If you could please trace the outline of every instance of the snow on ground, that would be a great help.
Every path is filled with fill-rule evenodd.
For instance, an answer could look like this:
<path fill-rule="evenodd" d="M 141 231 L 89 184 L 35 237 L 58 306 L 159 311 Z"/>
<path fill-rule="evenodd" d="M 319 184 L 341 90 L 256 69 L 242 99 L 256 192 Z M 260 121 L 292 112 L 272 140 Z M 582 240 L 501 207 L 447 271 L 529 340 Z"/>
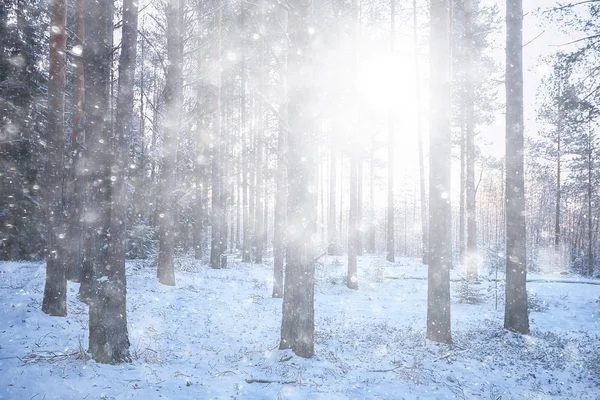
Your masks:
<path fill-rule="evenodd" d="M 454 345 L 440 345 L 425 340 L 427 268 L 414 260 L 402 259 L 394 265 L 375 257 L 362 257 L 359 263 L 359 291 L 345 288 L 345 258 L 328 257 L 317 267 L 316 304 L 316 356 L 309 360 L 298 358 L 289 351 L 278 351 L 282 299 L 271 299 L 272 266 L 230 262 L 228 270 L 213 270 L 192 260 L 178 260 L 176 287 L 161 287 L 149 262 L 128 261 L 128 317 L 133 363 L 115 366 L 101 365 L 86 359 L 87 335 L 87 307 L 76 300 L 77 285 L 69 284 L 68 318 L 48 317 L 40 311 L 45 273 L 43 263 L 11 262 L 0 264 L 0 399 L 416 399 L 471 398 L 496 399 L 600 398 L 600 285 L 548 282 L 548 276 L 538 276 L 527 286 L 533 297 L 530 336 L 521 336 L 503 330 L 503 285 L 484 276 L 480 284 L 470 286 L 484 298 L 482 305 L 460 304 L 461 274 L 452 270 L 452 314 Z M 277 381 L 273 383 L 258 383 L 251 380 Z"/>

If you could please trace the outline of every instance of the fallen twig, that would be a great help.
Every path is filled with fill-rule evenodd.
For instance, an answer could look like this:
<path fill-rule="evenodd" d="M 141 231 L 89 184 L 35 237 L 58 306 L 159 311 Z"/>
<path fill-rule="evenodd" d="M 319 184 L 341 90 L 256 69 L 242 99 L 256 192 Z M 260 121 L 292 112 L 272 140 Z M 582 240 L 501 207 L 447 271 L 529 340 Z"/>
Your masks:
<path fill-rule="evenodd" d="M 296 380 L 292 381 L 281 381 L 277 380 L 257 379 L 245 379 L 246 383 L 250 384 L 253 383 L 259 383 L 268 384 L 272 383 L 283 384 L 288 384 L 297 383 L 297 381 Z"/>

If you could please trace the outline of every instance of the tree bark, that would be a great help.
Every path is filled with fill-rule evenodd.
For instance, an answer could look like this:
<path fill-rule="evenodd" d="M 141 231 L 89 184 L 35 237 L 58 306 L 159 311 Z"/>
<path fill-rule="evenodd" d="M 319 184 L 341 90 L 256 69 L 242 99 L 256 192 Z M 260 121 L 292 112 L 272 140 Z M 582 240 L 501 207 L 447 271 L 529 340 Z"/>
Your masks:
<path fill-rule="evenodd" d="M 277 150 L 276 193 L 275 203 L 274 222 L 274 238 L 273 242 L 274 262 L 274 280 L 272 297 L 279 298 L 283 296 L 284 252 L 284 239 L 286 222 L 285 207 L 287 194 L 286 177 L 287 144 L 286 139 L 288 131 L 287 74 L 287 50 L 284 46 L 279 57 L 280 63 L 280 87 L 279 110 Z M 279 14 L 279 19 L 283 32 L 282 40 L 287 40 L 288 22 L 288 12 L 286 7 L 280 3 L 278 12 Z"/>
<path fill-rule="evenodd" d="M 466 134 L 466 203 L 467 225 L 467 274 L 472 277 L 478 277 L 478 271 L 476 210 L 475 165 L 475 143 L 474 139 L 475 119 L 474 121 L 475 106 L 473 74 L 474 38 L 473 28 L 474 24 L 473 17 L 473 0 L 465 0 L 466 38 L 466 50 L 467 54 L 465 66 L 466 76 L 466 103 L 465 108 L 466 118 L 465 122 Z"/>
<path fill-rule="evenodd" d="M 63 169 L 63 156 L 65 151 L 64 126 L 64 94 L 66 66 L 65 54 L 66 48 L 66 5 L 64 0 L 51 0 L 49 5 L 51 30 L 50 31 L 50 55 L 48 90 L 48 119 L 46 147 L 47 159 L 45 171 L 45 181 L 47 186 L 45 192 L 46 251 L 46 279 L 42 307 L 44 313 L 54 316 L 67 316 L 66 296 L 67 284 L 66 275 L 65 239 L 62 201 L 63 181 L 62 177 Z"/>
<path fill-rule="evenodd" d="M 423 133 L 421 121 L 421 109 L 419 105 L 421 104 L 420 87 L 420 75 L 417 28 L 417 11 L 416 0 L 413 0 L 413 33 L 414 59 L 416 75 L 416 96 L 415 100 L 417 105 L 417 137 L 418 141 L 419 173 L 420 200 L 422 247 L 422 260 L 423 264 L 428 264 L 428 235 L 427 206 L 426 179 L 424 165 L 424 156 Z"/>
<path fill-rule="evenodd" d="M 249 190 L 248 167 L 248 155 L 249 147 L 247 138 L 246 93 L 246 57 L 245 52 L 246 42 L 245 5 L 242 1 L 241 8 L 241 28 L 242 32 L 241 45 L 241 97 L 240 102 L 241 114 L 240 118 L 241 122 L 242 168 L 242 204 L 243 202 L 242 221 L 243 228 L 242 235 L 242 262 L 250 262 L 250 235 L 249 228 L 250 224 L 249 217 Z"/>
<path fill-rule="evenodd" d="M 387 192 L 388 196 L 387 203 L 387 236 L 386 240 L 387 248 L 387 261 L 391 262 L 395 262 L 395 251 L 394 228 L 394 157 L 393 159 L 394 134 L 393 113 L 390 108 L 388 115 L 388 188 Z M 393 55 L 394 50 L 395 28 L 395 16 L 396 12 L 395 5 L 395 0 L 390 0 L 391 15 L 390 51 Z"/>
<path fill-rule="evenodd" d="M 177 201 L 175 197 L 176 179 L 177 144 L 179 132 L 180 116 L 182 105 L 182 41 L 182 16 L 183 0 L 170 0 L 166 7 L 167 39 L 167 52 L 168 64 L 164 91 L 165 109 L 165 118 L 163 122 L 164 135 L 163 139 L 162 162 L 160 181 L 158 226 L 159 224 L 159 248 L 157 264 L 157 275 L 161 284 L 175 286 L 174 261 L 174 245 L 176 230 L 175 225 Z"/>
<path fill-rule="evenodd" d="M 430 30 L 430 166 L 429 209 L 429 252 L 427 318 L 427 338 L 437 342 L 452 343 L 451 328 L 449 272 L 451 262 L 451 254 L 448 242 L 451 228 L 450 188 L 451 146 L 450 123 L 451 95 L 449 26 L 449 0 L 432 0 L 430 8 L 431 19 Z"/>
<path fill-rule="evenodd" d="M 212 126 L 213 154 L 211 176 L 212 197 L 211 202 L 212 207 L 211 212 L 211 249 L 210 264 L 212 268 L 221 268 L 223 225 L 222 221 L 224 217 L 221 201 L 222 197 L 222 173 L 220 164 L 222 160 L 222 150 L 221 123 L 221 37 L 222 16 L 221 0 L 216 0 L 215 7 L 216 11 L 215 18 L 215 36 L 213 46 L 213 65 L 211 69 L 214 75 L 211 82 L 212 108 L 212 115 L 213 121 Z"/>
<path fill-rule="evenodd" d="M 288 137 L 289 148 L 295 150 L 288 153 L 288 173 L 290 190 L 288 204 L 288 231 L 287 264 L 285 276 L 280 349 L 292 349 L 296 355 L 306 358 L 314 356 L 314 236 L 316 232 L 316 215 L 314 207 L 314 193 L 307 189 L 314 183 L 314 174 L 315 156 L 313 151 L 314 137 L 314 129 L 312 117 L 313 110 L 309 108 L 314 97 L 310 86 L 312 80 L 311 39 L 309 28 L 313 5 L 311 0 L 294 0 L 291 5 L 294 12 L 289 14 L 289 34 L 291 46 L 288 57 L 289 85 L 289 121 L 290 133 Z"/>
<path fill-rule="evenodd" d="M 125 189 L 124 166 L 128 152 L 123 145 L 123 132 L 118 133 L 116 140 L 111 141 L 110 106 L 110 77 L 113 25 L 113 2 L 108 0 L 87 1 L 85 14 L 86 42 L 83 51 L 85 74 L 85 97 L 84 110 L 86 117 L 85 132 L 88 139 L 89 169 L 89 200 L 85 212 L 87 249 L 83 268 L 89 275 L 88 290 L 84 291 L 89 305 L 89 350 L 94 360 L 101 363 L 117 363 L 130 361 L 126 314 L 126 289 L 124 255 L 124 230 L 125 202 L 122 196 Z M 124 25 L 125 33 L 130 27 L 131 18 L 126 18 Z M 132 3 L 125 13 L 137 12 Z M 115 227 L 118 232 L 111 232 Z"/>
<path fill-rule="evenodd" d="M 328 254 L 333 255 L 337 254 L 338 250 L 336 226 L 336 197 L 337 157 L 337 153 L 335 149 L 335 144 L 331 142 L 330 157 L 329 182 L 329 194 L 328 221 L 327 225 L 328 229 Z"/>
<path fill-rule="evenodd" d="M 82 60 L 75 60 L 73 83 L 73 113 L 72 120 L 73 126 L 70 141 L 70 167 L 67 179 L 70 180 L 66 186 L 68 202 L 67 206 L 69 219 L 67 230 L 68 241 L 66 258 L 67 278 L 74 282 L 80 282 L 82 278 L 83 248 L 82 249 L 83 225 L 82 218 L 83 214 L 85 186 L 84 181 L 84 141 L 83 112 L 84 90 L 84 66 Z M 74 44 L 73 49 L 77 52 L 81 51 L 85 34 L 84 15 L 84 0 L 75 0 L 75 17 L 76 23 Z"/>
<path fill-rule="evenodd" d="M 524 184 L 523 100 L 522 40 L 523 18 L 522 0 L 507 0 L 506 7 L 506 111 L 506 259 L 506 293 L 504 323 L 505 329 L 525 334 L 529 334 L 529 328 L 526 283 L 527 273 L 526 260 L 526 230 Z"/>

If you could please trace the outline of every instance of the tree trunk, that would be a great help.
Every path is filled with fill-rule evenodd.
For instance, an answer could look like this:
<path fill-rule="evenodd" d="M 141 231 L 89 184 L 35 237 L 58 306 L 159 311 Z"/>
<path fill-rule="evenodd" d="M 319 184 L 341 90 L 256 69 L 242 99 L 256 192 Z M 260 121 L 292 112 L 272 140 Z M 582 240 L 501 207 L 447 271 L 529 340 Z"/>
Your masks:
<path fill-rule="evenodd" d="M 47 186 L 45 192 L 46 254 L 46 279 L 42 307 L 44 313 L 54 316 L 67 316 L 66 295 L 67 286 L 64 241 L 64 226 L 62 200 L 63 181 L 62 177 L 63 169 L 63 157 L 65 149 L 64 126 L 64 93 L 66 65 L 65 55 L 66 45 L 66 5 L 64 0 L 52 0 L 50 4 L 50 21 L 52 28 L 50 34 L 50 55 L 48 91 L 47 159 L 45 171 L 46 176 L 45 181 Z"/>
<path fill-rule="evenodd" d="M 242 32 L 241 47 L 241 97 L 240 102 L 241 114 L 240 118 L 241 122 L 242 168 L 242 204 L 243 202 L 242 221 L 243 228 L 242 235 L 242 262 L 250 262 L 249 206 L 249 194 L 248 165 L 248 155 L 249 147 L 247 138 L 246 103 L 246 63 L 245 48 L 246 44 L 245 5 L 242 1 L 241 8 L 241 28 Z"/>
<path fill-rule="evenodd" d="M 555 212 L 554 243 L 554 247 L 555 255 L 558 261 L 560 251 L 561 231 L 560 226 L 561 209 L 560 205 L 561 199 L 561 133 L 562 127 L 557 128 L 557 151 L 556 168 L 557 172 L 556 179 L 556 199 Z"/>
<path fill-rule="evenodd" d="M 421 121 L 421 108 L 417 106 L 417 135 L 418 141 L 419 163 L 420 206 L 421 216 L 422 251 L 422 260 L 423 264 L 428 264 L 428 237 L 427 204 L 426 181 L 424 165 L 424 152 L 423 137 Z M 416 0 L 413 0 L 413 43 L 414 47 L 416 79 L 416 96 L 415 101 L 417 105 L 421 104 L 420 87 L 420 75 L 417 33 L 417 13 Z"/>
<path fill-rule="evenodd" d="M 167 31 L 167 49 L 168 65 L 164 93 L 166 117 L 163 122 L 164 130 L 159 200 L 159 249 L 157 265 L 157 274 L 160 283 L 167 285 L 175 285 L 174 266 L 174 250 L 176 207 L 177 201 L 175 197 L 177 148 L 182 100 L 182 48 L 181 44 L 182 32 L 182 0 L 172 0 L 168 3 L 166 11 Z"/>
<path fill-rule="evenodd" d="M 472 277 L 477 277 L 478 273 L 476 209 L 475 166 L 475 144 L 474 137 L 475 119 L 475 105 L 473 75 L 473 45 L 474 37 L 473 28 L 474 24 L 473 19 L 473 0 L 465 0 L 465 9 L 466 27 L 467 33 L 466 37 L 467 55 L 465 67 L 466 73 L 466 118 L 465 122 L 466 134 L 466 203 L 467 225 L 467 274 Z"/>
<path fill-rule="evenodd" d="M 256 162 L 255 166 L 256 176 L 256 211 L 254 235 L 255 258 L 255 262 L 259 264 L 263 262 L 263 257 L 264 213 L 264 203 L 266 199 L 262 197 L 264 193 L 263 164 L 263 151 L 264 147 L 263 142 L 265 126 L 265 119 L 263 103 L 263 99 L 259 98 L 256 105 L 257 112 L 256 150 L 255 152 Z M 264 93 L 264 67 L 263 63 L 264 53 L 264 39 L 261 39 L 259 44 L 258 67 L 258 89 L 261 94 Z M 263 25 L 264 2 L 260 0 L 258 4 L 259 23 Z"/>
<path fill-rule="evenodd" d="M 220 116 L 221 102 L 221 28 L 222 17 L 221 0 L 216 0 L 215 7 L 216 11 L 215 18 L 215 40 L 213 44 L 213 65 L 211 69 L 214 75 L 211 82 L 212 108 L 212 116 L 213 120 L 212 127 L 213 151 L 211 178 L 212 195 L 211 200 L 211 249 L 210 264 L 212 268 L 221 268 L 222 245 L 221 241 L 223 236 L 223 208 L 221 203 L 222 195 L 222 183 L 221 168 L 220 164 L 222 160 L 221 115 Z"/>
<path fill-rule="evenodd" d="M 357 255 L 362 256 L 364 251 L 363 232 L 363 167 L 363 162 L 362 157 L 359 157 L 357 168 L 357 234 Z"/>
<path fill-rule="evenodd" d="M 593 244 L 593 215 L 592 211 L 593 199 L 593 181 L 592 177 L 593 169 L 593 154 L 594 150 L 593 139 L 593 132 L 590 119 L 589 123 L 588 136 L 588 152 L 587 156 L 588 160 L 587 183 L 587 217 L 588 227 L 587 260 L 587 267 L 589 276 L 593 277 L 594 270 L 592 246 Z"/>
<path fill-rule="evenodd" d="M 83 269 L 90 272 L 88 299 L 89 303 L 89 350 L 94 360 L 101 363 L 117 363 L 130 361 L 126 314 L 126 291 L 124 251 L 125 185 L 125 172 L 128 152 L 125 146 L 124 131 L 120 131 L 111 144 L 110 104 L 109 99 L 113 25 L 113 6 L 110 0 L 86 2 L 86 45 L 83 51 L 85 67 L 85 110 L 90 172 L 89 201 L 86 208 L 87 236 L 86 241 L 88 245 Z M 135 54 L 127 53 L 131 48 L 127 41 L 133 37 L 135 42 L 135 29 L 130 26 L 134 21 L 137 10 L 133 3 L 126 2 L 123 27 L 125 63 L 135 63 Z M 131 93 L 128 99 L 132 102 L 128 107 L 133 108 L 133 98 Z M 125 123 L 120 126 L 125 130 Z"/>
<path fill-rule="evenodd" d="M 328 254 L 333 255 L 337 254 L 338 250 L 336 227 L 336 197 L 337 157 L 337 153 L 335 149 L 335 144 L 331 142 L 330 159 L 329 182 L 329 195 L 328 224 L 327 222 L 328 230 Z"/>
<path fill-rule="evenodd" d="M 349 289 L 358 289 L 357 262 L 357 256 L 359 252 L 358 211 L 359 190 L 358 185 L 359 162 L 358 145 L 358 122 L 352 128 L 349 153 L 350 165 L 349 206 L 348 229 L 348 264 L 346 284 Z M 352 74 L 355 79 L 358 71 L 358 0 L 352 0 L 353 38 L 353 43 L 354 47 L 353 51 Z M 352 83 L 352 100 L 353 114 L 358 116 L 358 93 L 356 83 Z"/>
<path fill-rule="evenodd" d="M 194 258 L 200 260 L 203 254 L 203 245 L 204 225 L 206 214 L 205 201 L 207 180 L 206 179 L 209 150 L 206 144 L 209 138 L 204 125 L 203 116 L 201 110 L 203 106 L 202 100 L 203 96 L 203 80 L 200 80 L 196 87 L 196 108 L 195 112 L 197 113 L 196 128 L 194 140 L 196 154 L 194 166 L 195 174 L 195 203 L 193 221 L 194 225 L 193 230 L 193 236 Z M 204 49 L 196 51 L 196 66 L 197 74 L 202 76 L 205 69 L 203 64 L 204 56 Z M 197 12 L 203 14 L 203 4 L 199 2 Z M 198 22 L 199 29 L 202 25 L 202 22 Z"/>
<path fill-rule="evenodd" d="M 369 231 L 368 238 L 367 251 L 372 254 L 376 253 L 375 252 L 375 208 L 374 195 L 375 191 L 374 187 L 375 179 L 375 172 L 374 151 L 375 149 L 374 138 L 373 136 L 371 141 L 370 158 L 370 167 L 369 190 L 369 218 L 368 227 Z"/>
<path fill-rule="evenodd" d="M 280 349 L 292 349 L 297 356 L 311 358 L 314 354 L 314 249 L 313 236 L 316 232 L 316 215 L 314 207 L 314 194 L 308 188 L 313 184 L 315 159 L 313 148 L 314 142 L 313 110 L 310 108 L 313 97 L 310 85 L 312 81 L 311 43 L 312 37 L 309 32 L 310 18 L 312 11 L 312 2 L 308 0 L 294 0 L 292 4 L 294 12 L 289 14 L 289 34 L 291 46 L 289 53 L 289 121 L 290 133 L 288 137 L 289 148 L 295 150 L 288 153 L 288 173 L 290 190 L 288 204 L 289 235 L 288 239 L 286 272 L 285 276 Z"/>
<path fill-rule="evenodd" d="M 451 228 L 450 188 L 451 146 L 450 123 L 451 98 L 449 24 L 449 0 L 432 0 L 430 8 L 431 20 L 430 31 L 430 142 L 429 233 L 429 252 L 427 318 L 427 338 L 437 342 L 452 343 L 451 326 L 449 272 L 451 262 L 451 254 L 448 241 Z"/>
<path fill-rule="evenodd" d="M 465 235 L 466 231 L 465 227 L 466 223 L 466 134 L 464 124 L 461 124 L 460 151 L 460 172 L 459 217 L 459 230 L 458 234 L 459 242 L 459 262 L 464 265 L 467 262 L 466 257 L 466 241 Z"/>
<path fill-rule="evenodd" d="M 274 280 L 272 297 L 281 298 L 283 294 L 284 252 L 284 239 L 286 223 L 285 206 L 287 194 L 286 177 L 286 166 L 287 154 L 286 139 L 288 131 L 287 76 L 287 49 L 283 47 L 279 56 L 280 64 L 280 87 L 279 110 L 277 150 L 276 191 L 274 217 L 274 238 L 273 242 L 274 264 Z M 287 8 L 282 4 L 279 7 L 279 18 L 283 32 L 283 41 L 287 40 L 288 15 Z"/>
<path fill-rule="evenodd" d="M 351 155 L 350 166 L 350 204 L 348 224 L 348 266 L 346 283 L 348 288 L 353 289 L 358 289 L 357 264 L 358 243 L 357 222 L 358 180 L 357 172 L 358 167 L 355 155 Z"/>
<path fill-rule="evenodd" d="M 73 114 L 72 118 L 73 126 L 71 134 L 70 168 L 68 176 L 69 183 L 66 187 L 68 200 L 67 204 L 69 220 L 67 235 L 68 239 L 67 252 L 67 278 L 74 282 L 80 282 L 82 278 L 83 249 L 82 247 L 84 194 L 85 190 L 84 177 L 84 145 L 83 122 L 84 80 L 84 66 L 82 60 L 75 60 L 73 83 Z M 73 48 L 78 54 L 81 50 L 85 33 L 84 16 L 84 0 L 76 0 L 75 7 L 75 15 L 76 23 L 74 44 Z"/>
<path fill-rule="evenodd" d="M 504 325 L 505 329 L 525 334 L 529 334 L 529 328 L 526 283 L 527 272 L 526 263 L 526 247 L 525 242 L 526 236 L 524 175 L 523 100 L 522 39 L 523 19 L 522 0 L 507 0 L 506 21 L 507 34 L 506 39 L 506 188 L 506 291 Z"/>
<path fill-rule="evenodd" d="M 393 156 L 394 136 L 393 113 L 391 108 L 388 113 L 388 184 L 387 215 L 387 255 L 386 259 L 390 262 L 395 262 L 395 251 L 394 228 L 394 154 Z M 390 0 L 391 14 L 390 52 L 393 54 L 394 50 L 395 28 L 395 16 L 396 12 L 395 7 L 395 0 Z"/>

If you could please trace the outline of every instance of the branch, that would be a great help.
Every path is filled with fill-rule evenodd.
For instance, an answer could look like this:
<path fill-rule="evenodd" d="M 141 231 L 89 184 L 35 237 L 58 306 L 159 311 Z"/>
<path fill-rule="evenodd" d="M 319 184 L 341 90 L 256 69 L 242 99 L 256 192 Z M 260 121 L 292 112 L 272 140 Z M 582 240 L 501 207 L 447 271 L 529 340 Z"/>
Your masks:
<path fill-rule="evenodd" d="M 297 383 L 297 381 L 296 380 L 292 381 L 284 381 L 274 380 L 258 379 L 254 379 L 250 378 L 252 379 L 245 379 L 245 382 L 249 384 L 254 383 L 261 383 L 268 384 L 272 383 L 283 384 L 290 384 Z"/>
<path fill-rule="evenodd" d="M 529 41 L 523 45 L 522 46 L 523 49 L 525 47 L 537 39 L 545 33 L 545 30 L 542 31 L 542 32 Z"/>
<path fill-rule="evenodd" d="M 571 3 L 557 7 L 556 7 L 543 11 L 543 13 L 546 13 L 558 11 L 568 8 L 572 8 L 581 5 L 585 4 L 590 3 L 600 2 L 600 0 L 584 0 L 576 3 Z"/>
<path fill-rule="evenodd" d="M 551 45 L 549 46 L 557 47 L 561 47 L 577 43 L 583 41 L 590 40 L 598 38 L 600 38 L 600 34 L 596 34 L 586 37 L 585 37 L 571 41 L 566 43 L 555 45 Z"/>

